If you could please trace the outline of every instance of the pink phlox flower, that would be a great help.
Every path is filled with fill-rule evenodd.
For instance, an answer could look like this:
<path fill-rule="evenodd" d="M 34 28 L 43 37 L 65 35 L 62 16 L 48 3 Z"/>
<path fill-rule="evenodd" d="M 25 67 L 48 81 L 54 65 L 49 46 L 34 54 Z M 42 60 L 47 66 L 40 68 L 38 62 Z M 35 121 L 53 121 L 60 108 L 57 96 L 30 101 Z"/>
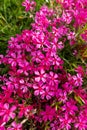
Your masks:
<path fill-rule="evenodd" d="M 28 82 L 29 82 L 29 78 L 25 79 L 27 80 L 21 79 L 19 80 L 21 91 L 22 89 L 23 93 L 26 93 L 27 92 L 30 85 Z"/>
<path fill-rule="evenodd" d="M 38 82 L 42 81 L 44 84 L 46 81 L 46 79 L 47 75 L 44 70 L 44 69 L 39 70 L 41 71 L 35 71 L 35 76 L 36 74 L 35 79 L 35 81 Z"/>
<path fill-rule="evenodd" d="M 58 41 L 58 49 L 61 50 L 64 48 L 64 44 L 61 40 L 59 43 Z"/>
<path fill-rule="evenodd" d="M 53 26 L 52 29 L 53 34 L 57 39 L 58 41 L 58 38 L 62 38 L 61 37 L 62 32 L 59 31 L 62 29 L 58 28 L 57 30 L 57 28 Z"/>
<path fill-rule="evenodd" d="M 52 63 L 52 65 L 56 68 L 62 68 L 62 66 L 63 62 L 59 56 L 55 55 L 56 56 L 51 59 Z"/>
<path fill-rule="evenodd" d="M 58 80 L 58 75 L 55 73 L 51 71 L 50 70 L 48 77 L 49 86 L 50 85 L 54 86 L 54 85 L 59 83 Z"/>
<path fill-rule="evenodd" d="M 84 70 L 83 67 L 79 65 L 76 69 L 75 67 L 75 71 L 81 75 L 83 78 L 84 74 Z"/>
<path fill-rule="evenodd" d="M 28 45 L 27 47 L 29 46 L 29 43 L 31 42 L 31 36 L 32 36 L 31 34 L 32 34 L 32 31 L 31 30 L 23 30 L 21 36 L 24 43 L 27 43 Z M 24 46 L 26 46 L 26 44 L 23 44 L 22 47 L 26 48 Z M 25 45 L 23 46 L 23 45 Z"/>
<path fill-rule="evenodd" d="M 7 80 L 7 78 L 5 74 L 1 76 L 0 77 L 0 81 L 2 82 L 6 82 Z"/>
<path fill-rule="evenodd" d="M 41 98 L 44 99 L 46 97 L 47 100 L 51 99 L 54 95 L 54 91 L 50 89 L 52 88 L 48 85 L 46 83 L 45 86 L 45 90 L 43 94 L 42 92 Z"/>
<path fill-rule="evenodd" d="M 24 73 L 26 75 L 27 77 L 29 73 L 28 72 L 31 68 L 30 69 L 30 64 L 26 61 L 21 61 L 20 59 L 19 63 L 19 67 L 21 67 L 16 71 L 20 74 Z"/>
<path fill-rule="evenodd" d="M 47 52 L 46 53 L 46 57 L 47 56 L 50 58 L 56 55 L 56 49 L 52 46 L 53 47 L 49 46 L 48 47 L 43 49 L 43 51 Z"/>
<path fill-rule="evenodd" d="M 58 29 L 58 31 L 61 36 L 65 36 L 67 34 L 68 30 L 68 28 L 67 27 L 63 25 L 64 26 L 60 26 Z"/>
<path fill-rule="evenodd" d="M 53 9 L 49 9 L 46 5 L 43 5 L 40 10 L 41 14 L 43 13 L 43 15 L 48 16 L 53 16 L 54 12 Z"/>
<path fill-rule="evenodd" d="M 18 117 L 21 118 L 24 116 L 25 111 L 26 107 L 25 108 L 24 104 L 19 104 L 18 106 L 19 110 Z"/>
<path fill-rule="evenodd" d="M 78 86 L 76 87 L 82 86 L 83 80 L 81 74 L 77 73 L 77 75 L 73 76 L 74 84 L 74 86 Z"/>
<path fill-rule="evenodd" d="M 36 46 L 38 48 L 44 47 L 45 46 L 43 45 L 48 46 L 49 43 L 47 39 L 49 38 L 46 36 L 45 35 L 43 32 L 39 31 L 37 32 L 32 33 L 32 40 L 33 42 Z"/>
<path fill-rule="evenodd" d="M 25 93 L 29 90 L 28 89 L 27 85 L 21 85 L 21 88 L 19 89 L 21 89 L 23 93 Z"/>
<path fill-rule="evenodd" d="M 73 124 L 75 125 L 73 126 L 79 130 L 87 130 L 87 120 L 84 120 L 83 116 L 79 116 L 78 119 L 77 123 Z"/>
<path fill-rule="evenodd" d="M 35 96 L 42 95 L 43 95 L 44 92 L 45 94 L 45 88 L 44 90 L 45 86 L 44 87 L 43 83 L 40 83 L 38 84 L 34 84 L 33 86 L 34 90 L 34 94 Z"/>
<path fill-rule="evenodd" d="M 71 115 L 76 115 L 74 114 L 78 111 L 78 107 L 76 106 L 76 102 L 75 101 L 71 99 L 71 100 L 66 102 L 66 103 L 62 108 L 62 110 L 67 112 Z"/>
<path fill-rule="evenodd" d="M 56 41 L 52 43 L 51 42 L 52 47 L 57 51 L 58 47 L 58 43 Z"/>
<path fill-rule="evenodd" d="M 66 91 L 60 91 L 58 94 L 59 97 L 58 100 L 64 103 L 67 101 L 67 95 Z"/>
<path fill-rule="evenodd" d="M 33 118 L 33 116 L 36 112 L 36 109 L 33 109 L 33 106 L 29 105 L 25 107 L 25 112 L 24 110 L 25 117 L 30 118 L 28 117 Z"/>
<path fill-rule="evenodd" d="M 8 42 L 9 46 L 7 47 L 11 49 L 13 49 L 14 46 L 15 48 L 15 43 L 19 42 L 18 41 L 18 39 L 13 37 L 12 36 Z M 13 48 L 11 48 L 11 47 L 12 47 Z"/>
<path fill-rule="evenodd" d="M 50 124 L 51 130 L 59 130 L 58 127 L 59 129 L 58 122 L 56 119 L 54 122 Z"/>
<path fill-rule="evenodd" d="M 68 12 L 63 12 L 62 18 L 63 20 L 64 21 L 68 24 L 70 24 L 72 20 L 72 17 L 70 13 Z"/>
<path fill-rule="evenodd" d="M 60 28 L 56 28 L 53 26 L 52 30 L 53 34 L 55 37 L 53 38 L 57 38 L 57 40 L 63 36 L 67 34 L 68 28 L 67 28 L 63 25 L 63 26 L 58 27 Z"/>
<path fill-rule="evenodd" d="M 67 34 L 68 41 L 69 40 L 73 40 L 71 39 L 75 40 L 75 32 L 71 32 Z"/>
<path fill-rule="evenodd" d="M 71 9 L 75 6 L 75 1 L 73 0 L 61 0 L 63 1 L 59 0 L 57 1 L 61 1 L 59 2 L 61 3 L 66 10 L 68 8 Z"/>
<path fill-rule="evenodd" d="M 43 58 L 44 58 L 44 55 L 40 52 L 42 51 L 34 51 L 36 52 L 31 52 L 32 60 L 33 61 L 37 61 L 35 62 L 40 63 Z"/>
<path fill-rule="evenodd" d="M 52 121 L 55 116 L 56 112 L 55 114 L 55 109 L 50 107 L 50 106 L 47 105 L 45 111 L 43 111 L 40 113 L 42 117 L 44 122 L 48 121 L 46 120 Z"/>
<path fill-rule="evenodd" d="M 13 91 L 13 89 L 7 87 L 9 86 L 2 86 L 3 93 L 1 94 L 0 95 L 0 99 L 3 103 L 7 102 L 12 103 L 14 102 L 14 100 L 11 96 Z M 2 99 L 2 97 L 3 97 L 3 98 Z"/>
<path fill-rule="evenodd" d="M 78 0 L 76 3 L 76 7 L 79 8 L 85 8 L 83 7 L 87 6 L 87 1 L 85 0 Z"/>
<path fill-rule="evenodd" d="M 60 117 L 59 119 L 60 121 L 60 128 L 62 129 L 66 128 L 66 130 L 70 130 L 71 129 L 71 125 L 70 124 L 72 123 L 72 119 L 70 118 L 68 114 L 67 115 L 66 112 L 64 117 Z"/>
<path fill-rule="evenodd" d="M 79 11 L 78 9 L 75 15 L 75 21 L 76 19 L 75 23 L 75 26 L 78 26 L 76 27 L 84 25 L 87 21 L 87 9 L 80 9 Z M 80 15 L 79 16 L 79 14 L 80 14 Z"/>
<path fill-rule="evenodd" d="M 72 75 L 68 73 L 68 81 L 71 86 L 74 86 L 74 82 L 75 82 Z"/>
<path fill-rule="evenodd" d="M 11 76 L 10 78 L 9 76 L 9 79 L 6 83 L 6 84 L 8 88 L 8 89 L 13 91 L 15 87 L 17 89 L 19 86 L 19 82 L 18 84 L 19 79 L 15 77 Z"/>
<path fill-rule="evenodd" d="M 48 53 L 50 52 L 46 53 L 46 57 L 45 55 L 40 64 L 40 65 L 44 67 L 45 70 L 49 70 L 49 69 L 52 64 L 52 58 L 50 54 Z"/>
<path fill-rule="evenodd" d="M 57 41 L 53 41 L 55 42 L 51 43 L 53 49 L 54 48 L 56 52 L 58 49 L 61 50 L 64 48 L 64 45 L 62 41 L 61 41 L 57 43 Z M 55 37 L 54 39 L 56 39 Z"/>
<path fill-rule="evenodd" d="M 71 47 L 72 46 L 77 43 L 76 42 L 76 41 L 72 39 L 72 41 L 71 39 L 69 43 Z"/>
<path fill-rule="evenodd" d="M 35 8 L 36 4 L 36 2 L 35 2 L 32 0 L 33 1 L 29 0 L 25 0 L 22 4 L 22 6 L 26 7 L 25 8 L 25 11 L 28 12 L 29 10 L 33 10 Z"/>
<path fill-rule="evenodd" d="M 21 123 L 17 123 L 14 121 L 13 123 L 12 121 L 11 127 L 8 127 L 7 130 L 22 130 L 22 124 Z"/>
<path fill-rule="evenodd" d="M 4 126 L 0 126 L 0 130 L 6 130 Z"/>
<path fill-rule="evenodd" d="M 42 6 L 39 12 L 36 13 L 35 20 L 35 24 L 33 24 L 33 27 L 39 30 L 41 29 L 42 30 L 47 32 L 46 28 L 51 24 L 51 20 L 50 19 L 52 18 L 49 18 L 53 16 L 53 10 L 52 9 L 48 9 L 48 7 L 46 6 Z M 36 25 L 36 26 L 35 27 L 35 25 Z M 42 27 L 43 27 L 43 28 L 42 29 Z"/>
<path fill-rule="evenodd" d="M 11 53 L 9 59 L 8 57 L 8 62 L 12 67 L 16 67 L 16 66 L 18 62 L 18 58 L 16 54 L 15 53 Z"/>
<path fill-rule="evenodd" d="M 71 93 L 73 90 L 73 86 L 68 82 L 66 82 L 66 83 L 62 85 L 62 86 L 66 92 Z"/>
<path fill-rule="evenodd" d="M 46 29 L 50 24 L 50 20 L 48 20 L 48 19 L 44 14 L 43 15 L 41 11 L 39 14 L 38 12 L 35 18 L 35 23 L 40 26 L 41 26 Z"/>
<path fill-rule="evenodd" d="M 5 103 L 2 107 L 2 109 L 0 111 L 0 116 L 3 116 L 3 121 L 8 122 L 11 118 L 14 119 L 15 118 L 15 114 L 14 111 L 16 110 L 16 106 L 12 106 L 11 109 L 8 103 Z"/>

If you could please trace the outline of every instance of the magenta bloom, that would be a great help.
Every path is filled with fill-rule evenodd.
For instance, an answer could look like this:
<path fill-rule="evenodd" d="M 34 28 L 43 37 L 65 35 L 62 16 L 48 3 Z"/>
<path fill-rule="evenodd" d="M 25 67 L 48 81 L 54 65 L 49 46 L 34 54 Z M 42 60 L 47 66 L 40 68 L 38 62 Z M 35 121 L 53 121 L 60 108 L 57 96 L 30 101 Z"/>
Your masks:
<path fill-rule="evenodd" d="M 0 130 L 6 130 L 4 126 L 0 126 Z"/>
<path fill-rule="evenodd" d="M 83 78 L 84 74 L 84 70 L 83 67 L 79 65 L 76 69 L 75 67 L 75 71 L 81 75 Z"/>
<path fill-rule="evenodd" d="M 71 33 L 67 34 L 68 38 L 67 36 L 68 40 L 73 40 L 71 39 L 75 40 L 75 32 L 69 32 Z"/>
<path fill-rule="evenodd" d="M 78 73 L 76 76 L 73 76 L 74 84 L 76 86 L 82 86 L 83 80 L 81 74 Z"/>
<path fill-rule="evenodd" d="M 42 93 L 41 98 L 44 99 L 46 97 L 47 100 L 51 99 L 54 95 L 54 92 L 51 90 L 50 89 L 51 86 L 48 86 L 47 84 L 43 86 L 45 86 L 45 91 Z"/>
<path fill-rule="evenodd" d="M 41 114 L 44 122 L 45 121 L 46 122 L 48 120 L 52 121 L 54 116 L 55 116 L 56 112 L 55 114 L 55 109 L 50 107 L 50 106 L 47 105 L 46 108 L 46 110 L 41 112 Z"/>
<path fill-rule="evenodd" d="M 32 0 L 33 1 L 29 0 L 25 0 L 22 4 L 22 6 L 24 6 L 27 13 L 29 10 L 30 10 L 34 9 L 36 5 L 36 3 Z"/>
<path fill-rule="evenodd" d="M 71 125 L 70 125 L 72 122 L 72 120 L 66 113 L 64 118 L 61 117 L 59 118 L 60 122 L 60 128 L 62 129 L 66 128 L 66 130 L 70 130 L 71 129 Z"/>
<path fill-rule="evenodd" d="M 45 92 L 44 88 L 46 87 L 42 84 L 44 83 L 38 83 L 40 84 L 35 84 L 33 85 L 34 91 L 34 95 L 37 96 L 40 94 L 41 95 L 43 95 Z"/>
<path fill-rule="evenodd" d="M 63 20 L 64 21 L 68 24 L 70 24 L 72 20 L 72 17 L 70 13 L 68 12 L 63 12 L 62 18 Z"/>
<path fill-rule="evenodd" d="M 13 126 L 6 129 L 8 130 L 22 130 L 22 124 L 17 124 L 14 120 L 14 122 L 12 122 L 11 126 Z"/>
<path fill-rule="evenodd" d="M 39 71 L 35 71 L 35 76 L 36 74 L 35 81 L 37 82 L 41 82 L 39 81 L 46 82 L 46 79 L 47 75 L 43 69 L 41 69 L 39 73 Z"/>
<path fill-rule="evenodd" d="M 15 114 L 14 111 L 16 110 L 16 106 L 12 106 L 11 109 L 8 103 L 5 103 L 0 111 L 0 116 L 3 116 L 3 120 L 4 122 L 8 122 L 11 118 L 14 119 L 15 118 Z"/>
<path fill-rule="evenodd" d="M 64 111 L 65 111 L 71 115 L 76 115 L 74 114 L 78 111 L 78 107 L 76 106 L 76 102 L 75 101 L 71 99 L 71 100 L 65 103 L 67 104 L 62 107 L 63 112 Z"/>
<path fill-rule="evenodd" d="M 52 72 L 51 70 L 48 76 L 49 85 L 54 86 L 52 85 L 58 84 L 58 75 L 57 74 Z"/>
<path fill-rule="evenodd" d="M 87 130 L 87 120 L 84 120 L 80 115 L 77 123 L 75 123 L 74 127 L 75 125 L 75 129 L 76 128 L 79 130 Z"/>
<path fill-rule="evenodd" d="M 50 124 L 51 130 L 61 130 L 57 128 L 59 128 L 58 123 L 58 121 L 56 119 L 54 122 Z"/>

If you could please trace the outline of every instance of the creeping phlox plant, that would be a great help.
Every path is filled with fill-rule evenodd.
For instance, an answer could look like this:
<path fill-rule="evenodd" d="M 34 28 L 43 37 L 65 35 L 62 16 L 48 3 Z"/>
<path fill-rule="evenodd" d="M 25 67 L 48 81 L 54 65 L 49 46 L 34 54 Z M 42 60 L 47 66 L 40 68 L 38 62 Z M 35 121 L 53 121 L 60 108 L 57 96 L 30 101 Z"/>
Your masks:
<path fill-rule="evenodd" d="M 49 8 L 45 5 L 41 7 L 39 11 L 36 12 L 34 17 L 33 11 L 36 5 L 35 1 L 25 0 L 22 4 L 25 8 L 26 12 L 30 11 L 33 15 L 35 21 L 31 24 L 32 28 L 29 30 L 23 30 L 21 34 L 17 34 L 16 37 L 12 37 L 8 42 L 8 47 L 5 56 L 0 55 L 0 63 L 1 68 L 7 67 L 7 71 L 5 74 L 1 73 L 0 80 L 0 130 L 46 130 L 87 130 L 87 66 L 86 62 L 87 54 L 87 0 L 57 0 L 53 2 L 53 7 L 49 5 Z"/>

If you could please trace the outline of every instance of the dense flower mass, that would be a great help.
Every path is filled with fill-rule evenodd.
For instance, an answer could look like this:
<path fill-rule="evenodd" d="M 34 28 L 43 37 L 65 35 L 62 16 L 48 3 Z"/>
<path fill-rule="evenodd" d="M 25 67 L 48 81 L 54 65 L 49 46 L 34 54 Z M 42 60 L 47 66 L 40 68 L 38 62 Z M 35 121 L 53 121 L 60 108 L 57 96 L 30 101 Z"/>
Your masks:
<path fill-rule="evenodd" d="M 86 85 L 87 77 L 87 67 L 85 61 L 83 57 L 79 58 L 80 51 L 78 51 L 79 44 L 84 45 L 87 41 L 87 31 L 86 27 L 87 17 L 87 4 L 86 0 L 56 0 L 56 7 L 61 8 L 61 12 L 58 16 L 58 14 L 54 7 L 51 9 L 44 5 L 35 15 L 34 22 L 30 25 L 32 26 L 31 30 L 23 30 L 21 34 L 17 34 L 16 37 L 12 37 L 8 42 L 8 48 L 5 56 L 0 55 L 0 64 L 2 68 L 6 66 L 8 68 L 7 73 L 3 74 L 3 72 L 0 77 L 0 130 L 25 130 L 29 129 L 42 130 L 72 130 L 76 129 L 81 130 L 87 130 L 87 83 Z M 33 9 L 35 6 L 35 1 L 25 0 L 22 4 L 25 8 L 26 12 Z M 87 50 L 85 49 L 85 54 L 83 54 L 87 56 Z M 75 50 L 77 53 L 76 55 Z"/>

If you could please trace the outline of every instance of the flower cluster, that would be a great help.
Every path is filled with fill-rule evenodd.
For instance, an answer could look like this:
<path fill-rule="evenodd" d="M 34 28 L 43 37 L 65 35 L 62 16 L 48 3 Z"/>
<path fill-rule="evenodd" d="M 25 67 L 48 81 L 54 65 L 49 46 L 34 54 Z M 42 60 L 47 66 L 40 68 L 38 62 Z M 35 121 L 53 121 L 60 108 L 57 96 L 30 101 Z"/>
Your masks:
<path fill-rule="evenodd" d="M 16 37 L 12 37 L 8 42 L 8 48 L 5 56 L 0 55 L 0 64 L 8 67 L 8 73 L 0 76 L 0 130 L 13 130 L 15 129 L 20 130 L 24 130 L 28 129 L 32 127 L 39 130 L 45 129 L 52 130 L 60 130 L 64 129 L 68 130 L 73 129 L 83 130 L 87 130 L 87 98 L 85 81 L 87 74 L 87 68 L 80 65 L 72 65 L 75 63 L 69 63 L 68 58 L 66 57 L 70 56 L 76 60 L 78 60 L 73 54 L 73 49 L 78 43 L 78 39 L 82 38 L 78 35 L 79 27 L 83 28 L 85 26 L 87 19 L 86 13 L 87 11 L 86 7 L 87 3 L 86 0 L 66 0 L 62 1 L 58 0 L 58 2 L 62 10 L 62 12 L 58 18 L 56 10 L 50 9 L 46 6 L 42 6 L 40 10 L 36 13 L 34 22 L 31 24 L 33 29 L 29 30 L 23 30 L 21 34 L 17 34 Z M 35 4 L 34 1 L 31 2 L 27 0 L 21 4 L 26 7 L 26 11 L 32 9 Z M 70 48 L 71 54 L 65 53 L 68 47 Z M 83 39 L 86 40 L 86 34 L 82 34 Z M 68 62 L 69 66 L 65 64 Z"/>

